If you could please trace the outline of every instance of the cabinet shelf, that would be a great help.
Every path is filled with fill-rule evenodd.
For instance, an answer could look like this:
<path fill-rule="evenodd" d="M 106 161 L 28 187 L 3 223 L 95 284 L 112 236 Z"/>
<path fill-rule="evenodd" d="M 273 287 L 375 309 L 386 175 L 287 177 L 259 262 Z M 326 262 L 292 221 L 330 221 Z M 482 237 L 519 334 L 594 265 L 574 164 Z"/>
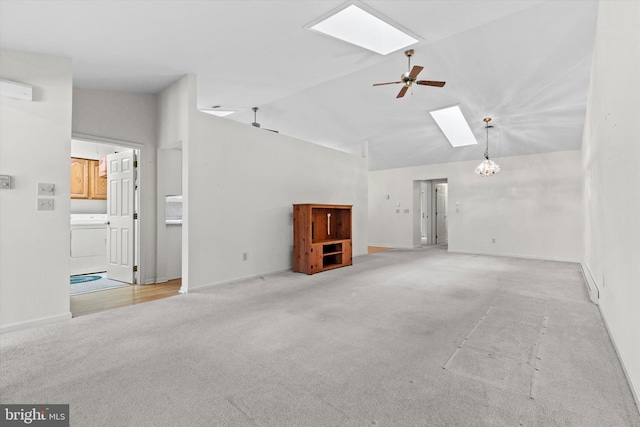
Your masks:
<path fill-rule="evenodd" d="M 352 265 L 351 214 L 352 205 L 295 204 L 293 208 L 294 224 L 294 271 L 312 274 L 330 269 Z"/>
<path fill-rule="evenodd" d="M 329 255 L 342 254 L 343 252 L 341 251 L 337 251 L 339 252 L 335 252 L 323 253 L 323 257 L 324 255 L 325 257 Z"/>

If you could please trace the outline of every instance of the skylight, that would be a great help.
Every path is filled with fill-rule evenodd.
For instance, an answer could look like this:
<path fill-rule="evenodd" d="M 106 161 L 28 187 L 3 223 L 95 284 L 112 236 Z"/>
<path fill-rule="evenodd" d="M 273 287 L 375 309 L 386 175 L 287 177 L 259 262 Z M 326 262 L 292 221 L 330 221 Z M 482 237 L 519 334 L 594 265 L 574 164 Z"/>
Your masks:
<path fill-rule="evenodd" d="M 221 110 L 208 110 L 202 109 L 199 111 L 209 114 L 214 115 L 220 117 L 224 117 L 231 114 L 235 113 L 237 111 Z"/>
<path fill-rule="evenodd" d="M 345 8 L 316 23 L 309 24 L 306 28 L 316 31 L 381 54 L 385 55 L 411 45 L 420 40 L 410 35 L 391 24 L 353 4 Z"/>
<path fill-rule="evenodd" d="M 474 145 L 478 143 L 473 134 L 458 105 L 457 106 L 447 108 L 430 112 L 430 113 L 453 147 L 459 147 L 463 146 Z"/>

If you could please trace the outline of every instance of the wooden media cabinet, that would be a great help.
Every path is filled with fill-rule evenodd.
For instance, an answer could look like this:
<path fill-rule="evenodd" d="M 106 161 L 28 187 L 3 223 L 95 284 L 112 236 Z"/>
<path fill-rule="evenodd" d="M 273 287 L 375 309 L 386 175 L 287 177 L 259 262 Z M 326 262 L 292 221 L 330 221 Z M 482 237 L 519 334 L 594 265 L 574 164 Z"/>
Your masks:
<path fill-rule="evenodd" d="M 309 274 L 313 274 L 331 269 L 352 265 L 352 242 L 351 238 L 352 220 L 352 205 L 302 204 L 293 204 L 293 224 L 294 250 L 293 271 Z"/>

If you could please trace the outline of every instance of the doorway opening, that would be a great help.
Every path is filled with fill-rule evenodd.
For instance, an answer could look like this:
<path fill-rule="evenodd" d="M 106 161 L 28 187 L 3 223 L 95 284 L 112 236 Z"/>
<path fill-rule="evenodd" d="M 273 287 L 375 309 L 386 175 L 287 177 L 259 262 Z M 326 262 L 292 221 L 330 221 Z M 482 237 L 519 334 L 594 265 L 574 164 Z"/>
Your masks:
<path fill-rule="evenodd" d="M 138 217 L 140 210 L 138 159 L 141 155 L 142 147 L 138 144 L 119 141 L 106 141 L 98 139 L 78 138 L 74 136 L 70 148 L 71 161 L 70 176 L 71 185 L 70 218 L 70 285 L 86 286 L 86 281 L 80 279 L 88 274 L 104 274 L 106 287 L 113 286 L 113 280 L 133 286 L 140 281 L 140 221 Z M 95 290 L 95 286 L 89 286 L 87 292 Z M 74 290 L 70 290 L 70 294 L 78 294 Z"/>
<path fill-rule="evenodd" d="M 446 179 L 438 179 L 436 180 L 424 180 L 416 182 L 419 192 L 419 203 L 420 209 L 415 213 L 419 214 L 416 222 L 420 225 L 415 229 L 416 235 L 413 241 L 420 242 L 418 246 L 436 245 L 446 245 L 448 242 L 448 221 L 447 217 L 448 193 L 448 183 Z"/>

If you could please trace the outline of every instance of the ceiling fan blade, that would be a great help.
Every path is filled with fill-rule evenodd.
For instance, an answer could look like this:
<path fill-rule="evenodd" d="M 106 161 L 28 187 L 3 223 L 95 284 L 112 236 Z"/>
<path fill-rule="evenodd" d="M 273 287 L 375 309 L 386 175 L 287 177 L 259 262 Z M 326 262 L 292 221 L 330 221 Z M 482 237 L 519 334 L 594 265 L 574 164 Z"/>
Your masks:
<path fill-rule="evenodd" d="M 395 82 L 378 83 L 372 85 L 374 86 L 378 86 L 391 84 L 395 84 L 404 83 L 401 81 L 397 81 Z"/>
<path fill-rule="evenodd" d="M 421 80 L 414 82 L 419 85 L 433 86 L 436 87 L 442 87 L 444 86 L 446 82 L 440 81 L 433 81 Z"/>
<path fill-rule="evenodd" d="M 408 89 L 408 86 L 404 86 L 400 91 L 396 97 L 396 98 L 400 98 L 404 96 Z"/>
<path fill-rule="evenodd" d="M 409 76 L 411 79 L 415 79 L 419 73 L 423 70 L 424 67 L 415 65 L 417 66 L 415 66 L 413 67 L 409 75 Z"/>

